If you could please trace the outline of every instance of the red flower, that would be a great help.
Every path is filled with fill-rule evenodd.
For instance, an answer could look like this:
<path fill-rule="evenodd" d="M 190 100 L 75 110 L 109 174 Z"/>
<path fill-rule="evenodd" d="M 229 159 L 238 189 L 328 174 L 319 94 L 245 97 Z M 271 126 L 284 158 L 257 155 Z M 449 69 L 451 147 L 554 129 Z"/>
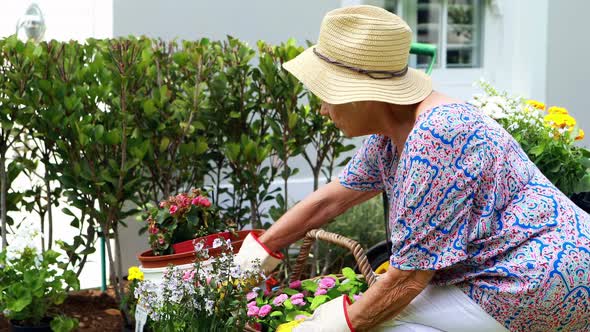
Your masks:
<path fill-rule="evenodd" d="M 175 205 L 172 205 L 169 210 L 169 213 L 172 214 L 176 213 L 178 209 L 179 208 Z"/>
<path fill-rule="evenodd" d="M 201 205 L 206 208 L 210 207 L 211 206 L 211 202 L 205 197 L 202 197 L 201 200 Z"/>

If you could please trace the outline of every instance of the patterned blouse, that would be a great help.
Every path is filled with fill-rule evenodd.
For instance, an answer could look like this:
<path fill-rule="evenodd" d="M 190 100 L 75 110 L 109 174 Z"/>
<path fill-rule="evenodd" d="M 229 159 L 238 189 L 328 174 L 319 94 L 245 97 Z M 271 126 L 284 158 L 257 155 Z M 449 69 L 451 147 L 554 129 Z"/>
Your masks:
<path fill-rule="evenodd" d="M 371 135 L 339 176 L 340 183 L 350 189 L 366 191 L 386 191 L 389 197 L 390 225 L 393 248 L 390 265 L 403 270 L 437 270 L 432 283 L 440 285 L 456 285 L 499 322 L 512 331 L 590 331 L 590 216 L 574 204 L 549 181 L 528 158 L 519 145 L 500 125 L 469 104 L 451 104 L 437 107 L 419 115 L 400 156 L 388 136 Z"/>

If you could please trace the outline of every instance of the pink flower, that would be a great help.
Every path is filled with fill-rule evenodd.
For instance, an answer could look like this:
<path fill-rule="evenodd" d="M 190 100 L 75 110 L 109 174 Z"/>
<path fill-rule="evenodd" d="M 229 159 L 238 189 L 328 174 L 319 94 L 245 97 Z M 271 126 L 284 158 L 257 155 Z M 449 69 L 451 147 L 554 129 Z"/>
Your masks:
<path fill-rule="evenodd" d="M 267 304 L 268 305 L 264 305 L 259 309 L 258 316 L 260 317 L 264 317 L 270 313 L 272 309 L 272 307 L 271 306 Z"/>
<path fill-rule="evenodd" d="M 299 293 L 292 295 L 290 299 L 292 301 L 296 299 L 303 299 L 304 295 L 305 294 Z"/>
<path fill-rule="evenodd" d="M 252 291 L 253 292 L 250 292 L 246 295 L 247 301 L 250 301 L 256 298 L 257 297 L 257 293 Z"/>
<path fill-rule="evenodd" d="M 294 281 L 289 284 L 289 288 L 294 289 L 299 289 L 301 286 L 301 281 L 299 280 L 295 280 L 297 281 Z"/>
<path fill-rule="evenodd" d="M 162 201 L 159 203 L 159 207 L 161 208 L 164 208 L 166 205 L 166 201 Z"/>
<path fill-rule="evenodd" d="M 165 241 L 163 237 L 159 237 L 158 240 L 159 244 L 164 244 Z"/>
<path fill-rule="evenodd" d="M 183 279 L 186 283 L 186 281 L 190 281 L 194 278 L 195 270 L 188 270 L 184 272 L 183 277 Z"/>
<path fill-rule="evenodd" d="M 362 296 L 362 292 L 361 294 L 355 294 L 354 293 L 353 298 L 355 302 L 359 300 Z"/>
<path fill-rule="evenodd" d="M 172 214 L 176 213 L 178 209 L 179 208 L 175 205 L 172 205 L 169 209 L 169 213 Z"/>
<path fill-rule="evenodd" d="M 273 304 L 276 306 L 279 306 L 283 304 L 284 301 L 288 299 L 288 295 L 286 294 L 282 294 L 278 296 L 273 300 Z"/>
<path fill-rule="evenodd" d="M 318 288 L 314 294 L 314 296 L 325 295 L 327 292 L 328 291 L 324 288 Z"/>
<path fill-rule="evenodd" d="M 298 315 L 293 319 L 298 320 L 303 320 L 307 318 L 309 316 L 303 315 Z"/>
<path fill-rule="evenodd" d="M 257 306 L 257 305 L 256 301 L 252 301 L 248 303 L 247 306 L 249 308 L 253 306 Z"/>
<path fill-rule="evenodd" d="M 258 315 L 260 308 L 255 305 L 251 306 L 249 306 L 248 309 L 247 316 L 250 317 L 256 317 Z"/>
<path fill-rule="evenodd" d="M 206 208 L 210 207 L 211 206 L 211 202 L 205 197 L 202 197 L 201 201 L 201 205 Z"/>
<path fill-rule="evenodd" d="M 200 205 L 200 201 L 199 197 L 196 197 L 192 199 L 191 204 L 196 206 Z"/>
<path fill-rule="evenodd" d="M 335 286 L 335 281 L 333 278 L 329 277 L 326 277 L 321 279 L 319 284 L 321 288 L 331 289 L 332 288 Z"/>
<path fill-rule="evenodd" d="M 291 300 L 291 302 L 293 305 L 297 305 L 302 306 L 306 304 L 306 302 L 302 299 L 304 298 L 298 298 Z"/>

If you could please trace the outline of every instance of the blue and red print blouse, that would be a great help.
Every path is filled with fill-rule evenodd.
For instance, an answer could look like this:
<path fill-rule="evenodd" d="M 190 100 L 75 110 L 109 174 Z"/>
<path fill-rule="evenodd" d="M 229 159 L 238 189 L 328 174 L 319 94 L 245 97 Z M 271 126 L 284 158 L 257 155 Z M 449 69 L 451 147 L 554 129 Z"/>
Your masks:
<path fill-rule="evenodd" d="M 389 199 L 391 237 L 393 245 L 390 265 L 403 270 L 437 270 L 433 282 L 440 285 L 457 285 L 493 317 L 512 331 L 590 331 L 590 217 L 567 198 L 531 162 L 515 140 L 500 125 L 469 104 L 450 104 L 437 107 L 419 115 L 400 156 L 388 136 L 371 135 L 339 176 L 340 183 L 351 190 L 386 191 Z"/>

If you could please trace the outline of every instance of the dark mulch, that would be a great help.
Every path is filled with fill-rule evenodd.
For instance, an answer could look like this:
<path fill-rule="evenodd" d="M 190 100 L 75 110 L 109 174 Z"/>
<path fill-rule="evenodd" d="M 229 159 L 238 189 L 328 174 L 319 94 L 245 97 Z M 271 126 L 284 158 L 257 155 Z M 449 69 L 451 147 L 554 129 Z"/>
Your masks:
<path fill-rule="evenodd" d="M 123 321 L 119 306 L 110 290 L 105 293 L 98 290 L 81 290 L 83 291 L 74 292 L 69 295 L 67 299 L 59 308 L 60 312 L 71 317 L 77 318 L 80 323 L 78 331 L 90 332 L 107 331 L 122 331 Z M 0 331 L 8 331 L 9 327 L 8 323 L 0 314 Z"/>

